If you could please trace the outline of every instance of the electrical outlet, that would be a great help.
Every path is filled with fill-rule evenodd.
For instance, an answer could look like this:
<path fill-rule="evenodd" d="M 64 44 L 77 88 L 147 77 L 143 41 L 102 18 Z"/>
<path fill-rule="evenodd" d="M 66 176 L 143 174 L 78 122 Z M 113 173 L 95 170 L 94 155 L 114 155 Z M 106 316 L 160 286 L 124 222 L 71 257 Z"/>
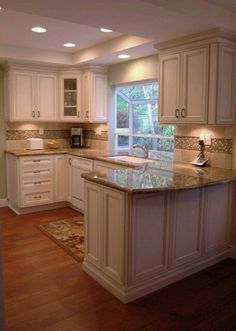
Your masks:
<path fill-rule="evenodd" d="M 211 145 L 211 134 L 209 133 L 205 133 L 204 136 L 204 141 L 205 145 Z"/>

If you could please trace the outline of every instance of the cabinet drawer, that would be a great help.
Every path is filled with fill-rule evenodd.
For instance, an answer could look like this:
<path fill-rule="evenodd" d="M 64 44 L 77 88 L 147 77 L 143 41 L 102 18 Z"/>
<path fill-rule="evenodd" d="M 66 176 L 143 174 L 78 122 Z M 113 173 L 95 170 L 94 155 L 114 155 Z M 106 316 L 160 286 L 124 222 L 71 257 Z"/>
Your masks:
<path fill-rule="evenodd" d="M 33 169 L 21 169 L 21 178 L 26 179 L 32 179 L 39 180 L 49 178 L 52 176 L 52 168 L 48 168 L 50 167 L 43 169 L 37 169 L 31 170 Z"/>
<path fill-rule="evenodd" d="M 22 196 L 21 207 L 26 207 L 40 205 L 51 203 L 53 202 L 53 195 L 51 190 L 47 190 L 49 191 L 44 191 L 39 193 L 33 192 L 35 193 L 23 193 Z"/>
<path fill-rule="evenodd" d="M 48 179 L 40 180 L 35 179 L 31 180 L 23 180 L 22 185 L 22 189 L 24 192 L 35 191 L 40 192 L 46 190 L 51 190 L 52 188 L 52 182 L 50 178 Z"/>
<path fill-rule="evenodd" d="M 36 168 L 43 168 L 52 167 L 53 162 L 52 161 L 52 157 L 50 156 L 37 156 L 31 157 L 31 156 L 29 157 L 22 157 L 20 161 L 21 165 L 21 169 L 29 169 L 29 168 L 33 170 Z"/>

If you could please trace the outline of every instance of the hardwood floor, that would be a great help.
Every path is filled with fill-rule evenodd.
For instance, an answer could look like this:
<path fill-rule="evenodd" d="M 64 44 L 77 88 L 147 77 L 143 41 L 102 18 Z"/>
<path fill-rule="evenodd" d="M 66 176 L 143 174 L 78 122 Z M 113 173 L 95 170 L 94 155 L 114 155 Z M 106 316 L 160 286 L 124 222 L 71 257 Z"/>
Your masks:
<path fill-rule="evenodd" d="M 37 228 L 38 223 L 75 216 L 77 212 L 66 208 L 32 214 L 17 216 L 9 208 L 0 208 L 0 217 L 2 228 L 5 286 L 5 295 L 7 331 L 28 331 L 32 330 L 57 331 L 106 331 L 137 330 L 154 331 L 171 330 L 175 331 L 204 330 L 236 331 L 236 260 L 228 259 L 206 270 L 177 283 L 169 286 L 132 304 L 125 305 L 121 303 L 82 271 L 82 266 Z"/>

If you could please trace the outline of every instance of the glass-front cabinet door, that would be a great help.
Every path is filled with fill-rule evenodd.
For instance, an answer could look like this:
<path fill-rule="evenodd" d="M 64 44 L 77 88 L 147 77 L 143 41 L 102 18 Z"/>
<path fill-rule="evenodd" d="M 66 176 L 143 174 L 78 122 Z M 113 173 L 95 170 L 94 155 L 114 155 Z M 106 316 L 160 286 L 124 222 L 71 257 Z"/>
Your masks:
<path fill-rule="evenodd" d="M 74 73 L 70 72 L 71 73 L 63 73 L 62 72 L 60 81 L 61 89 L 61 102 L 60 100 L 61 108 L 61 118 L 63 121 L 70 122 L 78 122 L 82 120 L 81 115 L 81 74 L 78 72 Z"/>

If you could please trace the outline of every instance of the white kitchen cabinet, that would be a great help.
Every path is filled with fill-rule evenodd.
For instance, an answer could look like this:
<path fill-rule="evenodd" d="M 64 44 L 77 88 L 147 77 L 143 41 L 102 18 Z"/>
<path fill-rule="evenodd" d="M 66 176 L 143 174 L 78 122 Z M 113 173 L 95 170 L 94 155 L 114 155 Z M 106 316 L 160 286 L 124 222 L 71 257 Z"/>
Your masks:
<path fill-rule="evenodd" d="M 60 92 L 60 121 L 67 122 L 83 122 L 83 116 L 81 106 L 81 71 L 73 71 L 71 72 L 64 72 L 60 73 L 60 88 L 59 86 Z"/>
<path fill-rule="evenodd" d="M 109 278 L 120 284 L 122 284 L 124 280 L 124 244 L 125 224 L 124 193 L 110 188 L 103 188 L 98 185 L 86 183 L 86 209 L 85 213 L 86 217 L 86 227 L 85 231 L 87 234 L 85 244 L 85 265 L 94 265 L 104 273 Z"/>
<path fill-rule="evenodd" d="M 66 155 L 65 155 L 57 154 L 59 155 L 54 155 L 54 201 L 56 202 L 67 201 L 68 195 L 68 173 L 67 160 Z"/>
<path fill-rule="evenodd" d="M 93 123 L 106 122 L 107 120 L 107 75 L 105 70 L 97 67 L 96 69 L 87 69 L 82 72 L 82 117 L 84 122 L 95 122 Z"/>
<path fill-rule="evenodd" d="M 84 210 L 84 180 L 81 176 L 82 173 L 88 172 L 93 170 L 93 161 L 91 160 L 75 156 L 70 156 L 70 155 L 67 157 L 69 169 L 69 190 L 68 201 L 75 207 L 82 211 Z"/>
<path fill-rule="evenodd" d="M 209 104 L 209 124 L 219 124 L 223 125 L 228 124 L 234 124 L 236 120 L 236 52 L 236 46 L 232 45 L 216 44 L 212 44 L 211 47 L 210 77 Z"/>
<path fill-rule="evenodd" d="M 86 272 L 124 303 L 130 302 L 172 283 L 222 260 L 229 256 L 230 252 L 229 228 L 232 217 L 233 191 L 234 183 L 222 183 L 218 185 L 187 190 L 165 191 L 153 193 L 132 193 L 119 190 L 86 180 L 85 185 L 86 198 L 85 213 L 85 256 L 83 268 Z"/>
<path fill-rule="evenodd" d="M 17 157 L 9 154 L 7 156 L 7 167 L 8 171 L 7 176 L 8 194 L 8 198 L 11 206 L 16 210 L 23 208 L 38 206 L 53 203 L 54 199 L 53 192 L 54 188 L 53 167 L 53 156 L 49 156 L 45 155 Z"/>
<path fill-rule="evenodd" d="M 236 44 L 231 34 L 226 31 L 218 29 L 213 30 L 161 43 L 155 46 L 160 50 L 159 63 L 160 80 L 159 113 L 159 123 L 189 124 L 219 124 L 223 125 L 230 124 L 235 124 L 236 118 L 235 110 L 236 104 Z"/>
<path fill-rule="evenodd" d="M 21 69 L 10 69 L 6 76 L 7 86 L 6 85 L 7 90 L 6 94 L 9 100 L 6 104 L 10 107 L 6 111 L 6 116 L 9 121 L 57 121 L 58 95 L 58 77 L 57 73 L 46 72 Z"/>
<path fill-rule="evenodd" d="M 209 47 L 197 47 L 197 48 L 172 54 L 160 55 L 160 81 L 159 122 L 161 123 L 206 123 L 207 121 L 208 72 L 209 54 Z"/>

